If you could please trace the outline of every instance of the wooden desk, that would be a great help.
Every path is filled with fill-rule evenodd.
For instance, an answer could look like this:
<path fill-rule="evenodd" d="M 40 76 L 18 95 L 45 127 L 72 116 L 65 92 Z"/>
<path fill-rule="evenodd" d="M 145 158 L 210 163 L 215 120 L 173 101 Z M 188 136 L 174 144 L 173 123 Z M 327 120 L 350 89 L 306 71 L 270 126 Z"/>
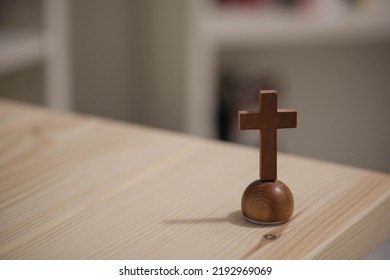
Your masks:
<path fill-rule="evenodd" d="M 249 147 L 201 139 L 185 135 L 92 117 L 54 112 L 43 109 L 2 100 L 0 104 L 0 258 L 5 259 L 285 259 L 360 258 L 390 236 L 390 176 L 374 172 L 283 154 L 279 155 L 279 178 L 290 186 L 295 196 L 296 208 L 290 223 L 275 227 L 264 227 L 248 224 L 240 214 L 240 201 L 244 188 L 258 176 L 258 151 Z M 270 241 L 263 238 L 269 233 L 278 238 Z"/>

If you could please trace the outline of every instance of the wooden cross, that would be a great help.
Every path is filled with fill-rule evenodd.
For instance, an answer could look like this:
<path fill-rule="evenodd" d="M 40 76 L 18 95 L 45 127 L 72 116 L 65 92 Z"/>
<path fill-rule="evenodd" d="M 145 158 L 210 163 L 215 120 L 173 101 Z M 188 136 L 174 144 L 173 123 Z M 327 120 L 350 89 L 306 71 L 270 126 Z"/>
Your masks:
<path fill-rule="evenodd" d="M 274 90 L 260 90 L 259 95 L 259 100 L 260 102 L 259 107 L 260 111 L 239 111 L 239 129 L 244 130 L 249 130 L 260 129 L 260 177 L 261 181 L 275 181 L 277 178 L 277 129 L 286 128 L 297 128 L 297 113 L 295 110 L 287 109 L 277 109 L 277 92 Z"/>

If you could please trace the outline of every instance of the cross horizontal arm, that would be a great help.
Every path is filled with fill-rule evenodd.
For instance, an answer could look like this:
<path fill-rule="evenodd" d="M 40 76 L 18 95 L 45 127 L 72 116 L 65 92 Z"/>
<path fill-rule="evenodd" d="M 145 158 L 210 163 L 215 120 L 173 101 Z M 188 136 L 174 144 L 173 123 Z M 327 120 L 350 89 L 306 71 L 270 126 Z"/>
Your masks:
<path fill-rule="evenodd" d="M 297 126 L 297 112 L 296 110 L 288 109 L 278 109 L 277 114 L 277 127 L 278 129 L 289 128 L 296 128 Z"/>
<path fill-rule="evenodd" d="M 261 119 L 258 111 L 249 111 L 243 110 L 245 111 L 239 111 L 238 115 L 239 125 L 239 129 L 242 130 L 250 130 L 259 129 L 261 126 Z"/>
<path fill-rule="evenodd" d="M 243 110 L 239 112 L 238 116 L 239 122 L 239 129 L 244 130 L 250 130 L 261 129 L 262 123 L 261 113 L 257 111 L 251 111 Z M 277 129 L 290 128 L 297 128 L 297 111 L 290 109 L 278 109 L 277 114 Z"/>

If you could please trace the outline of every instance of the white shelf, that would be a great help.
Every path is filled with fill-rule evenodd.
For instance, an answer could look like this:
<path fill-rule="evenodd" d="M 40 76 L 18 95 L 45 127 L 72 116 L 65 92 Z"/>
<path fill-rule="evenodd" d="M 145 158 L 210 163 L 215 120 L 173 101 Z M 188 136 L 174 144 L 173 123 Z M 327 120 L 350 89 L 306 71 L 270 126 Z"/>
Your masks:
<path fill-rule="evenodd" d="M 5 29 L 7 30 L 0 29 L 0 75 L 14 71 L 36 63 L 43 62 L 45 55 L 43 35 L 36 31 L 29 31 L 13 29 Z"/>
<path fill-rule="evenodd" d="M 232 46 L 238 45 L 241 46 L 253 45 L 260 46 L 264 45 L 308 43 L 332 43 L 353 41 L 352 42 L 360 41 L 390 39 L 390 17 L 383 11 L 360 11 L 348 12 L 337 14 L 314 14 L 310 15 L 306 14 L 289 12 L 272 12 L 229 10 L 221 9 L 211 9 L 206 11 L 199 22 L 200 26 L 200 30 L 206 40 L 210 40 L 212 44 Z"/>

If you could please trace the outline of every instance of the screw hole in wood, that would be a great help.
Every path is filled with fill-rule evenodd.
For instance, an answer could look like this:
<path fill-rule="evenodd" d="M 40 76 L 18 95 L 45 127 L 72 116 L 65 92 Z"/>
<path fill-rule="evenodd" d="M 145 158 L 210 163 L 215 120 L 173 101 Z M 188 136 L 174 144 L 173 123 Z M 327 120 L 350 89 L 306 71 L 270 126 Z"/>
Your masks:
<path fill-rule="evenodd" d="M 276 240 L 277 238 L 277 236 L 272 234 L 267 234 L 263 236 L 265 238 L 263 239 L 270 240 Z"/>

